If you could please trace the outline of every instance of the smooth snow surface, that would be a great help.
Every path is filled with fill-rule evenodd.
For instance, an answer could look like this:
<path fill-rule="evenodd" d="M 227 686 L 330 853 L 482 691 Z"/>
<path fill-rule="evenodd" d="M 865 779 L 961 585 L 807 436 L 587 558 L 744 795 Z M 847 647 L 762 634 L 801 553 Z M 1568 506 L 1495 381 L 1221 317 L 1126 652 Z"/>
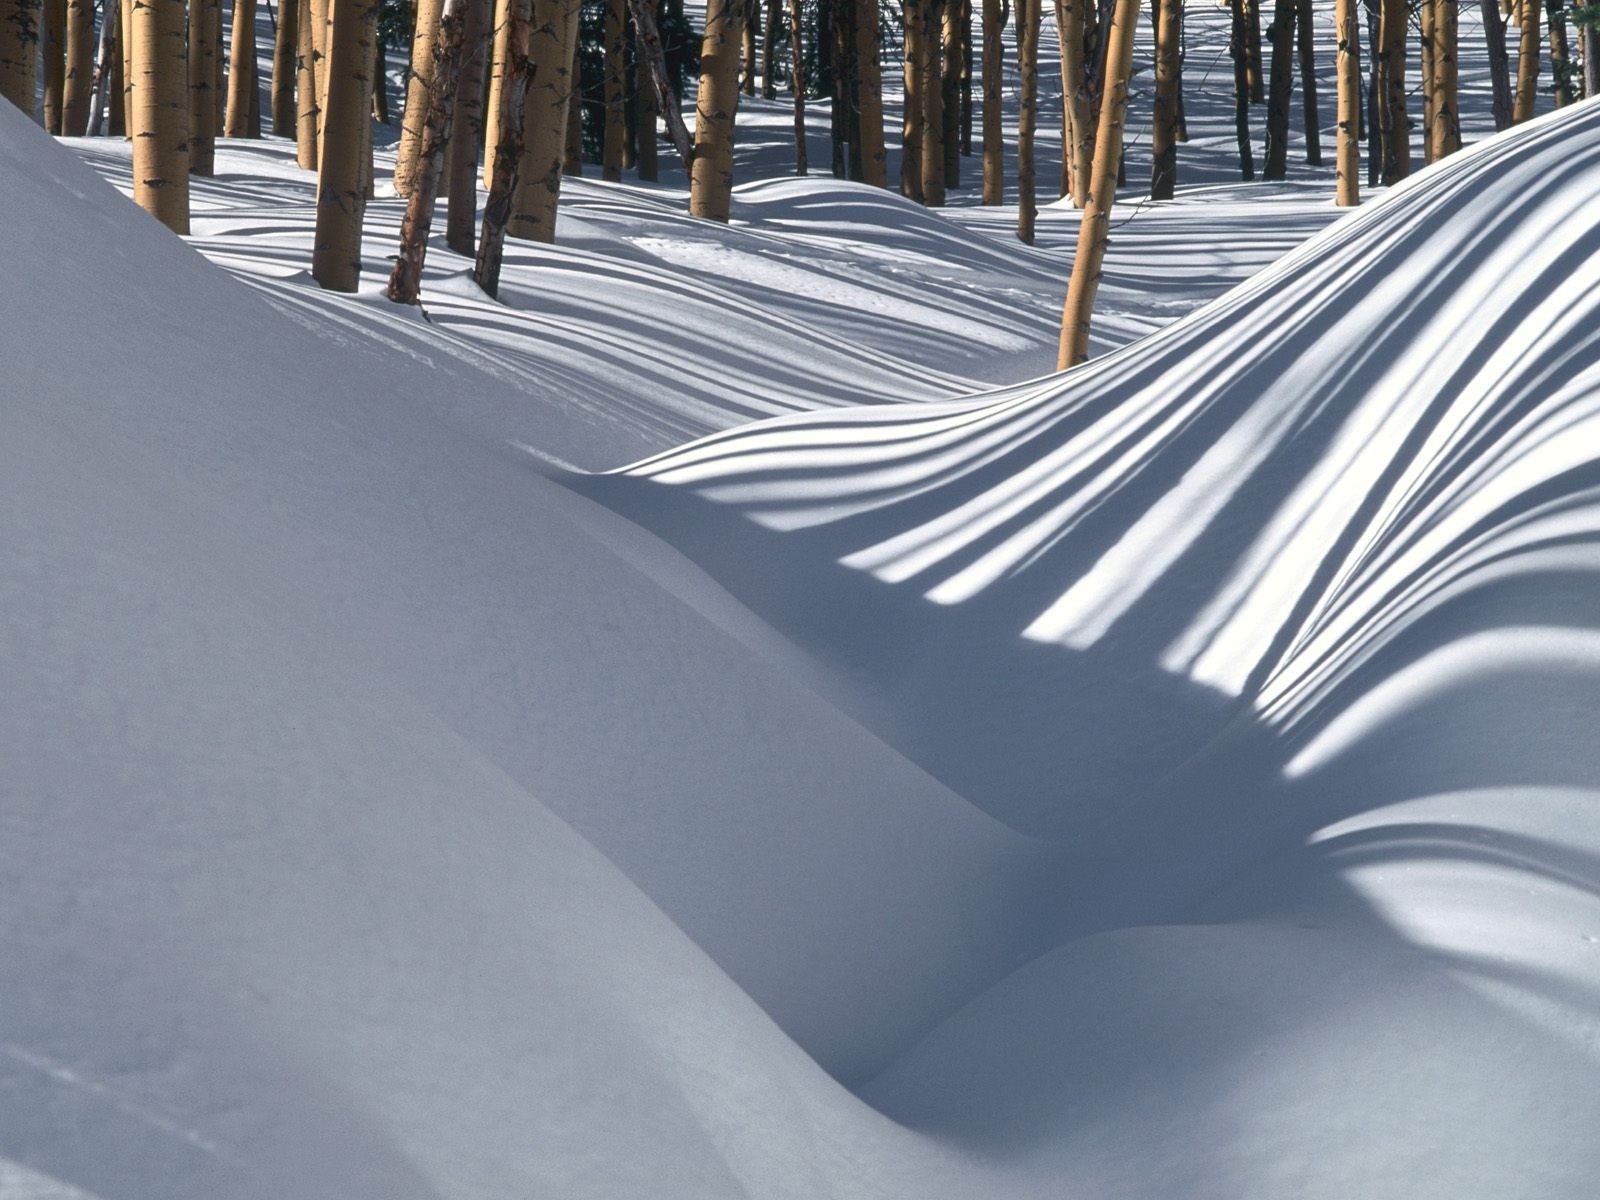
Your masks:
<path fill-rule="evenodd" d="M 1049 364 L 1073 213 L 1048 209 L 1035 251 L 1004 241 L 1006 210 L 930 212 L 828 179 L 749 183 L 730 230 L 687 221 L 677 191 L 567 182 L 559 247 L 512 247 L 506 307 L 491 304 L 435 249 L 421 315 L 321 292 L 306 280 L 308 189 L 280 143 L 220 147 L 218 181 L 198 183 L 191 246 L 141 216 L 87 167 L 0 105 L 0 324 L 8 351 L 0 407 L 0 787 L 0 1199 L 928 1198 L 1590 1197 L 1600 1165 L 1600 762 L 1593 731 L 1600 698 L 1599 211 L 1600 108 L 1589 104 L 1478 147 L 1390 192 L 1251 279 L 1252 271 L 1334 218 L 1322 176 L 1258 195 L 1222 182 L 1224 127 L 1197 104 L 1194 191 L 1129 223 L 1113 258 L 1097 360 L 1068 376 L 1029 381 Z M 399 206 L 378 201 L 368 233 L 368 284 L 392 246 Z M 113 183 L 126 181 L 126 149 L 104 140 L 72 147 Z M 758 106 L 742 130 L 781 130 L 781 106 Z M 1170 255 L 1199 222 L 1216 236 Z"/>

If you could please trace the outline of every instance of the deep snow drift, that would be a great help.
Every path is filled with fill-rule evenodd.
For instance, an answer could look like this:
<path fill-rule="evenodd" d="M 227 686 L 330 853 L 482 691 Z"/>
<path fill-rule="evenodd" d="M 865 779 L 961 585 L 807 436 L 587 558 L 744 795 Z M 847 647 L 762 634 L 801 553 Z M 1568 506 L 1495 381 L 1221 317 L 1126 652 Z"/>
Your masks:
<path fill-rule="evenodd" d="M 727 425 L 742 399 L 673 408 L 679 346 L 650 385 L 631 377 L 608 412 L 595 364 L 527 383 L 528 327 L 467 336 L 483 301 L 458 288 L 455 326 L 397 317 L 369 296 L 324 300 L 263 253 L 244 286 L 156 227 L 14 113 L 0 110 L 0 198 L 18 234 L 0 245 L 8 371 L 0 413 L 0 638 L 9 689 L 0 739 L 0 1195 L 138 1197 L 1360 1197 L 1588 1196 L 1600 1113 L 1600 820 L 1597 811 L 1596 289 L 1600 226 L 1585 181 L 1600 153 L 1600 110 L 1591 105 L 1460 156 L 1343 222 L 1242 289 L 1080 371 L 971 400 L 827 411 L 730 431 L 605 476 L 545 475 L 550 459 L 596 465 L 681 427 Z M 235 249 L 303 235 L 265 192 L 259 212 L 214 216 Z M 1026 255 L 926 221 L 906 236 L 973 247 L 995 287 Z M 896 355 L 882 346 L 863 358 L 866 397 L 892 398 Z M 790 408 L 840 403 L 851 381 L 839 353 L 828 385 Z M 550 329 L 580 326 L 580 271 Z M 912 372 L 911 396 L 955 391 L 959 380 Z M 809 185 L 772 184 L 774 202 L 814 203 Z M 789 315 L 797 345 L 830 340 Z"/>

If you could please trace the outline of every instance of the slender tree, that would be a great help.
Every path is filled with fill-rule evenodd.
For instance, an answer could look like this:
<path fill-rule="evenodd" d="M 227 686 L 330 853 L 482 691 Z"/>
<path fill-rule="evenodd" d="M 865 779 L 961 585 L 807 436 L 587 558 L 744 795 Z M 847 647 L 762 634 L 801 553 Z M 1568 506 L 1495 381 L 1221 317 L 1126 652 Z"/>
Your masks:
<path fill-rule="evenodd" d="M 387 56 L 382 37 L 378 36 L 374 40 L 373 84 L 372 89 L 372 116 L 379 124 L 388 125 L 390 121 L 387 80 Z"/>
<path fill-rule="evenodd" d="M 1294 28 L 1296 16 L 1296 0 L 1276 0 L 1271 24 L 1267 31 L 1271 52 L 1263 179 L 1270 181 L 1284 180 L 1287 176 L 1288 144 L 1294 68 Z"/>
<path fill-rule="evenodd" d="M 279 0 L 276 19 L 270 105 L 273 135 L 281 137 L 296 136 L 296 44 L 299 26 L 298 11 L 302 0 Z"/>
<path fill-rule="evenodd" d="M 59 136 L 63 131 L 63 114 L 66 74 L 67 0 L 44 0 L 41 45 L 43 60 L 43 111 L 44 127 L 48 133 Z"/>
<path fill-rule="evenodd" d="M 776 76 L 776 52 L 779 40 L 779 32 L 782 19 L 782 0 L 766 0 L 764 24 L 762 39 L 762 95 L 764 99 L 771 100 L 776 98 L 778 82 Z"/>
<path fill-rule="evenodd" d="M 804 73 L 804 62 L 802 0 L 789 0 L 788 19 L 791 43 L 791 83 L 793 99 L 793 122 L 796 153 L 796 175 L 803 176 L 808 173 L 808 161 L 805 125 L 806 87 Z"/>
<path fill-rule="evenodd" d="M 1015 0 L 1014 12 L 1019 49 L 1020 78 L 1017 150 L 1018 198 L 1018 238 L 1026 244 L 1034 244 L 1037 211 L 1034 145 L 1037 120 L 1037 69 L 1041 0 Z"/>
<path fill-rule="evenodd" d="M 694 149 L 691 171 L 690 213 L 694 216 L 726 222 L 730 214 L 733 166 L 732 158 L 734 127 L 738 98 L 738 65 L 746 5 L 744 0 L 709 0 L 702 48 Z"/>
<path fill-rule="evenodd" d="M 749 5 L 743 25 L 741 59 L 742 63 L 741 88 L 744 94 L 753 96 L 755 92 L 755 80 L 757 69 L 756 15 L 753 0 L 746 0 Z"/>
<path fill-rule="evenodd" d="M 1231 0 L 1231 32 L 1229 48 L 1234 70 L 1234 100 L 1235 132 L 1242 180 L 1254 180 L 1255 173 L 1249 121 L 1250 85 L 1249 26 L 1249 0 Z"/>
<path fill-rule="evenodd" d="M 255 22 L 255 0 L 233 0 L 233 13 L 231 51 L 228 77 L 227 106 L 223 135 L 229 138 L 245 138 L 251 136 L 250 115 L 257 88 Z"/>
<path fill-rule="evenodd" d="M 492 187 L 495 168 L 495 160 L 502 133 L 500 122 L 505 108 L 502 96 L 503 81 L 515 0 L 493 0 L 494 10 L 491 52 L 487 95 L 485 106 L 485 141 L 484 187 Z"/>
<path fill-rule="evenodd" d="M 325 101 L 322 114 L 312 275 L 328 291 L 355 292 L 359 286 L 361 261 L 361 240 L 368 181 L 367 140 L 371 127 L 372 50 L 377 10 L 376 0 L 331 0 L 332 26 L 328 33 Z"/>
<path fill-rule="evenodd" d="M 398 195 L 409 196 L 412 189 L 425 125 L 428 118 L 428 102 L 444 0 L 417 0 L 415 30 L 411 46 L 410 68 L 401 120 L 401 135 L 395 164 L 394 185 Z"/>
<path fill-rule="evenodd" d="M 658 134 L 659 112 L 658 101 L 649 66 L 641 49 L 636 66 L 636 83 L 637 101 L 635 106 L 637 158 L 637 175 L 642 182 L 655 182 L 658 178 Z M 653 5 L 656 0 L 644 0 Z"/>
<path fill-rule="evenodd" d="M 297 89 L 296 117 L 297 161 L 303 169 L 316 170 L 318 166 L 318 140 L 320 125 L 319 81 L 316 66 L 315 38 L 313 32 L 316 6 L 314 0 L 298 0 L 295 68 Z"/>
<path fill-rule="evenodd" d="M 923 80 L 921 67 L 926 24 L 924 10 L 929 0 L 902 0 L 903 32 L 903 108 L 901 174 L 901 189 L 904 196 L 919 202 L 923 201 L 923 178 L 922 161 L 924 108 L 921 92 Z"/>
<path fill-rule="evenodd" d="M 1174 193 L 1177 171 L 1176 137 L 1178 72 L 1181 0 L 1153 0 L 1157 19 L 1154 111 L 1152 123 L 1152 161 L 1151 198 L 1157 200 L 1171 199 Z M 1278 68 L 1275 51 L 1274 72 Z"/>
<path fill-rule="evenodd" d="M 185 0 L 140 0 L 132 6 L 130 33 L 133 84 L 130 120 L 133 144 L 134 200 L 178 234 L 189 232 L 188 145 L 189 105 L 187 83 L 187 28 Z"/>
<path fill-rule="evenodd" d="M 392 302 L 408 304 L 417 303 L 439 182 L 451 134 L 452 123 L 467 29 L 468 0 L 444 0 L 433 42 L 433 57 L 427 65 L 429 85 L 424 100 L 426 109 L 419 149 L 414 163 L 409 200 L 402 223 L 400 247 L 385 293 Z"/>
<path fill-rule="evenodd" d="M 1455 0 L 1434 0 L 1434 17 L 1431 28 L 1433 69 L 1431 82 L 1432 100 L 1430 107 L 1432 122 L 1428 135 L 1432 158 L 1436 160 L 1459 150 L 1461 143 L 1457 108 L 1458 76 L 1457 44 L 1458 40 L 1457 9 Z"/>
<path fill-rule="evenodd" d="M 523 147 L 517 170 L 518 179 L 506 232 L 513 237 L 549 243 L 554 241 L 569 109 L 576 88 L 575 67 L 581 0 L 534 0 L 522 123 Z"/>
<path fill-rule="evenodd" d="M 613 183 L 622 179 L 626 127 L 626 55 L 625 50 L 626 0 L 606 0 L 603 34 L 604 38 L 603 83 L 604 118 L 602 141 L 602 178 Z"/>
<path fill-rule="evenodd" d="M 214 85 L 214 61 L 218 48 L 212 34 L 220 25 L 220 0 L 190 0 L 188 15 L 188 48 L 190 144 L 190 173 L 208 177 L 214 173 L 215 143 L 217 132 L 217 106 Z"/>
<path fill-rule="evenodd" d="M 1506 23 L 1496 0 L 1480 0 L 1480 11 L 1486 46 L 1492 93 L 1492 108 L 1496 131 L 1504 130 L 1512 124 L 1514 105 L 1511 88 L 1505 33 Z"/>
<path fill-rule="evenodd" d="M 484 128 L 484 98 L 488 56 L 490 52 L 492 0 L 467 0 L 463 35 L 463 46 L 448 151 L 448 179 L 447 244 L 451 250 L 470 258 L 475 252 L 478 151 Z"/>
<path fill-rule="evenodd" d="M 63 98 L 62 131 L 69 136 L 81 136 L 86 131 L 92 98 L 94 71 L 94 0 L 67 0 L 66 52 Z"/>
<path fill-rule="evenodd" d="M 1512 123 L 1519 124 L 1531 118 L 1534 114 L 1540 65 L 1540 5 L 1538 0 L 1516 0 L 1519 25 L 1519 40 L 1516 90 L 1513 104 Z"/>
<path fill-rule="evenodd" d="M 118 79 L 122 101 L 119 110 L 114 110 L 112 132 L 127 137 L 131 136 L 133 97 L 135 83 L 132 65 L 132 42 L 133 34 L 132 11 L 132 0 L 105 0 L 106 3 L 118 3 L 120 9 L 119 24 L 122 32 L 119 41 L 121 73 Z"/>
<path fill-rule="evenodd" d="M 1132 67 L 1133 45 L 1139 14 L 1139 0 L 1116 0 L 1107 39 L 1100 119 L 1096 137 L 1092 186 L 1083 213 L 1064 310 L 1057 368 L 1061 371 L 1087 360 L 1090 323 L 1109 238 L 1109 218 L 1114 203 L 1118 166 L 1122 158 L 1124 125 Z"/>
<path fill-rule="evenodd" d="M 0 0 L 4 7 L 0 9 L 0 94 L 30 117 L 34 116 L 37 81 L 42 0 Z"/>
<path fill-rule="evenodd" d="M 879 0 L 854 0 L 854 30 L 858 141 L 864 182 L 877 187 L 887 187 L 887 161 L 884 132 L 879 31 Z"/>
<path fill-rule="evenodd" d="M 924 0 L 917 6 L 922 28 L 918 46 L 917 72 L 921 138 L 922 202 L 929 207 L 941 207 L 945 204 L 944 135 L 942 70 L 943 57 L 940 42 L 942 0 Z"/>
<path fill-rule="evenodd" d="M 1322 166 L 1320 118 L 1315 61 L 1314 13 L 1311 0 L 1297 0 L 1296 21 L 1300 81 L 1302 94 L 1303 127 L 1307 165 Z"/>
<path fill-rule="evenodd" d="M 1583 94 L 1586 99 L 1600 95 L 1600 27 L 1592 18 L 1580 21 L 1579 26 L 1582 66 Z"/>
<path fill-rule="evenodd" d="M 501 110 L 495 124 L 500 133 L 493 154 L 494 170 L 485 204 L 474 277 L 479 287 L 492 298 L 497 296 L 506 228 L 511 212 L 523 146 L 523 108 L 527 90 L 532 19 L 531 0 L 503 0 L 497 11 L 496 51 L 502 84 L 497 95 Z"/>
<path fill-rule="evenodd" d="M 943 9 L 943 56 L 941 66 L 942 97 L 941 103 L 944 180 L 947 188 L 960 187 L 961 89 L 961 74 L 964 55 L 961 39 L 962 29 L 961 16 L 962 0 L 946 0 Z M 1038 0 L 1034 0 L 1034 7 L 1037 12 Z"/>
<path fill-rule="evenodd" d="M 1562 0 L 1546 0 L 1546 20 L 1550 45 L 1550 58 L 1555 104 L 1558 109 L 1577 100 L 1575 83 L 1578 73 L 1571 59 L 1565 8 Z"/>
<path fill-rule="evenodd" d="M 1408 175 L 1410 168 L 1410 124 L 1407 109 L 1406 84 L 1408 12 L 1406 0 L 1380 0 L 1380 45 L 1376 60 L 1379 68 L 1380 126 L 1383 136 L 1383 182 L 1391 184 Z"/>
<path fill-rule="evenodd" d="M 982 204 L 991 206 L 1003 204 L 1004 191 L 1004 148 L 1002 94 L 1003 63 L 1002 16 L 1002 0 L 982 0 L 981 20 L 982 52 L 982 129 L 983 165 Z"/>
<path fill-rule="evenodd" d="M 1257 105 L 1265 103 L 1265 74 L 1263 69 L 1261 16 L 1260 11 L 1261 0 L 1243 0 L 1245 47 L 1249 102 Z"/>
<path fill-rule="evenodd" d="M 1080 208 L 1085 205 L 1092 182 L 1095 136 L 1095 101 L 1091 94 L 1093 72 L 1086 56 L 1087 17 L 1094 12 L 1092 0 L 1062 0 L 1058 7 L 1062 45 L 1065 134 L 1068 142 L 1063 154 L 1064 189 L 1071 195 L 1074 204 Z M 1181 105 L 1181 84 L 1175 97 Z"/>
<path fill-rule="evenodd" d="M 120 6 L 114 2 L 106 5 L 106 15 L 102 22 L 96 68 L 91 91 L 90 112 L 86 129 L 87 136 L 96 137 L 101 135 L 109 102 L 120 102 L 120 89 L 116 87 L 115 70 L 120 61 Z"/>
<path fill-rule="evenodd" d="M 1336 0 L 1335 7 L 1337 54 L 1337 108 L 1338 130 L 1336 156 L 1337 188 L 1336 203 L 1344 208 L 1360 204 L 1359 156 L 1361 89 L 1361 76 L 1359 56 L 1359 27 L 1355 0 Z"/>

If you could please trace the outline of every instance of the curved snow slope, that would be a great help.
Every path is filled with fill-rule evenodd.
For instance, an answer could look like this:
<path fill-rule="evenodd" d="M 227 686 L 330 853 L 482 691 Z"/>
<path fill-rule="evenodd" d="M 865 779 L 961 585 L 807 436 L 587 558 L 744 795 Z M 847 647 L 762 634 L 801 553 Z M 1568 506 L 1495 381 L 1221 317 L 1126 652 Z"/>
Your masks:
<path fill-rule="evenodd" d="M 1036 849 L 960 800 L 797 683 L 781 647 L 719 589 L 648 538 L 531 471 L 525 457 L 435 412 L 451 389 L 504 405 L 493 380 L 361 343 L 311 337 L 148 220 L 10 109 L 0 105 L 0 188 L 14 231 L 0 242 L 0 325 L 7 348 L 0 414 L 0 656 L 6 681 L 0 775 L 0 1160 L 17 1180 L 42 1174 L 103 1197 L 814 1195 L 836 1188 L 906 1194 L 907 1147 L 941 1158 L 860 1105 L 747 999 L 747 991 L 815 1058 L 842 1075 L 866 1074 L 1038 943 L 1024 915 Z"/>

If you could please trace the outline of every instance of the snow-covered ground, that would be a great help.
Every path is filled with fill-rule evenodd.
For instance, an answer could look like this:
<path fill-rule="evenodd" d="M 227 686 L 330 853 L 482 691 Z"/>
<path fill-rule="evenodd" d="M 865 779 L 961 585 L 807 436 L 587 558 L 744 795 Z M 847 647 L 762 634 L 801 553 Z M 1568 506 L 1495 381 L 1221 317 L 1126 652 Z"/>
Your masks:
<path fill-rule="evenodd" d="M 729 229 L 688 220 L 680 175 L 652 187 L 566 180 L 558 245 L 509 247 L 503 306 L 475 293 L 462 260 L 433 247 L 421 313 L 381 299 L 399 202 L 372 205 L 362 294 L 331 297 L 309 281 L 310 185 L 283 142 L 222 143 L 187 247 L 126 204 L 123 144 L 51 139 L 0 110 L 0 337 L 0 656 L 7 680 L 0 762 L 0 1198 L 781 1197 L 1588 1197 L 1600 1160 L 1600 767 L 1592 731 L 1600 696 L 1595 302 L 1600 111 L 1591 104 L 1479 146 L 1338 223 L 1325 167 L 1276 185 L 1234 183 L 1227 76 L 1194 56 L 1180 199 L 1138 205 L 1146 164 L 1136 129 L 1091 365 L 1048 380 L 1076 214 L 1047 207 L 1035 249 L 1013 241 L 1014 205 L 933 212 L 832 178 L 785 179 L 787 108 L 756 102 L 741 115 L 740 190 Z M 1468 59 L 1468 129 L 1484 132 L 1481 74 Z"/>

